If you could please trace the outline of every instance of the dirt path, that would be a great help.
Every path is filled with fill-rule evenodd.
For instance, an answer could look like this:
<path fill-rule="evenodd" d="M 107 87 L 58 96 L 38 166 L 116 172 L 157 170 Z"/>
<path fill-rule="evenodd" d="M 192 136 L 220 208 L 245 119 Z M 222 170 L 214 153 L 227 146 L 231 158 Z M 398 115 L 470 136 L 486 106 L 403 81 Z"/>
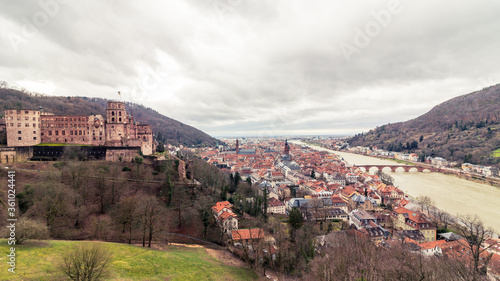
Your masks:
<path fill-rule="evenodd" d="M 225 265 L 232 266 L 240 267 L 249 268 L 249 265 L 238 259 L 232 255 L 232 254 L 225 250 L 216 250 L 208 248 L 205 248 L 206 252 L 212 257 L 221 262 Z"/>

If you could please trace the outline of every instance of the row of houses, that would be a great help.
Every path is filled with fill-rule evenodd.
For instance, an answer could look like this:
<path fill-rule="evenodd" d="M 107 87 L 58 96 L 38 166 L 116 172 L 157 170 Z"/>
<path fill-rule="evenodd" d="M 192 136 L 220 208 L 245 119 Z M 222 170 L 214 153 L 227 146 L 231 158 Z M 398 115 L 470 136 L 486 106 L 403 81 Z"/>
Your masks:
<path fill-rule="evenodd" d="M 463 163 L 461 166 L 463 171 L 466 172 L 472 173 L 481 174 L 488 177 L 498 177 L 499 175 L 499 169 L 495 167 L 491 166 L 474 165 L 474 164 L 467 163 Z"/>

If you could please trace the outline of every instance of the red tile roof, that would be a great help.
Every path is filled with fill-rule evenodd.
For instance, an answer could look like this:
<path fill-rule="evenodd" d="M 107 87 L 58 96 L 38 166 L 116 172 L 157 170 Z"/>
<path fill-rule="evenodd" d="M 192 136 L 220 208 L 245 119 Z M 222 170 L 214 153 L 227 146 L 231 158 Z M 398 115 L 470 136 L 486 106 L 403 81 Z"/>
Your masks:
<path fill-rule="evenodd" d="M 247 229 L 233 230 L 231 231 L 232 239 L 235 240 L 239 240 L 256 239 L 260 239 L 264 238 L 264 232 L 262 228 L 258 228 L 253 229 Z"/>

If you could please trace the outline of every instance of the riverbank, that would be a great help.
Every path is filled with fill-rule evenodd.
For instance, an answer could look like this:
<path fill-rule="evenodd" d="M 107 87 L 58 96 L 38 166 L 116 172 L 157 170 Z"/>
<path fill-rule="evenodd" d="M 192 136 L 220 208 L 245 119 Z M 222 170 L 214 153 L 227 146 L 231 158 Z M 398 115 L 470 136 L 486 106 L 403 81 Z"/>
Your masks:
<path fill-rule="evenodd" d="M 429 164 L 424 164 L 427 166 L 431 166 L 439 170 L 435 171 L 444 175 L 452 175 L 465 180 L 471 181 L 477 183 L 484 184 L 500 188 L 500 178 L 495 178 L 487 177 L 480 175 L 472 174 L 463 172 L 459 172 L 449 171 L 445 169 L 439 168 Z M 304 143 L 325 149 L 330 150 L 334 152 L 347 153 L 358 155 L 366 157 L 370 157 L 375 159 L 386 160 L 396 162 L 404 165 L 413 166 L 419 166 L 420 162 L 416 163 L 410 161 L 406 161 L 397 159 L 363 154 L 346 151 L 340 151 L 325 147 L 319 144 L 310 142 L 302 141 Z"/>
<path fill-rule="evenodd" d="M 500 230 L 500 206 L 498 203 L 500 196 L 500 188 L 486 184 L 461 178 L 457 175 L 451 176 L 447 174 L 434 172 L 390 172 L 389 174 L 394 178 L 396 186 L 405 193 L 414 198 L 421 196 L 428 196 L 434 201 L 438 209 L 448 212 L 454 216 L 465 215 L 478 215 L 483 221 L 485 225 L 490 226 L 498 233 Z M 316 150 L 328 151 L 338 155 L 351 164 L 362 165 L 395 165 L 389 159 L 370 157 L 363 155 L 337 151 L 297 141 L 291 141 L 297 145 L 308 146 Z"/>

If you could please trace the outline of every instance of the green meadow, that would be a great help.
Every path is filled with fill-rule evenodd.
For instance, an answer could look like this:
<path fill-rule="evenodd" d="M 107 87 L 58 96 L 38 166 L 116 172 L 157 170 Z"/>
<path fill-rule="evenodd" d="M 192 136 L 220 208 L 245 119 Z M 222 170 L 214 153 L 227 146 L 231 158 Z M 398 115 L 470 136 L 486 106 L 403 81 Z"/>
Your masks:
<path fill-rule="evenodd" d="M 258 277 L 251 269 L 228 266 L 209 256 L 203 248 L 193 248 L 178 246 L 164 246 L 165 250 L 157 250 L 125 244 L 96 242 L 107 248 L 112 257 L 110 269 L 110 277 L 106 280 L 254 280 Z M 90 242 L 64 241 L 43 241 L 39 242 L 29 241 L 16 246 L 16 265 L 15 274 L 8 272 L 7 256 L 10 248 L 5 239 L 0 239 L 0 280 L 66 280 L 64 275 L 58 270 L 56 265 L 60 259 L 62 253 L 78 243 L 92 243 Z"/>
<path fill-rule="evenodd" d="M 500 148 L 498 149 L 497 149 L 492 152 L 492 156 L 497 158 L 500 157 Z"/>

